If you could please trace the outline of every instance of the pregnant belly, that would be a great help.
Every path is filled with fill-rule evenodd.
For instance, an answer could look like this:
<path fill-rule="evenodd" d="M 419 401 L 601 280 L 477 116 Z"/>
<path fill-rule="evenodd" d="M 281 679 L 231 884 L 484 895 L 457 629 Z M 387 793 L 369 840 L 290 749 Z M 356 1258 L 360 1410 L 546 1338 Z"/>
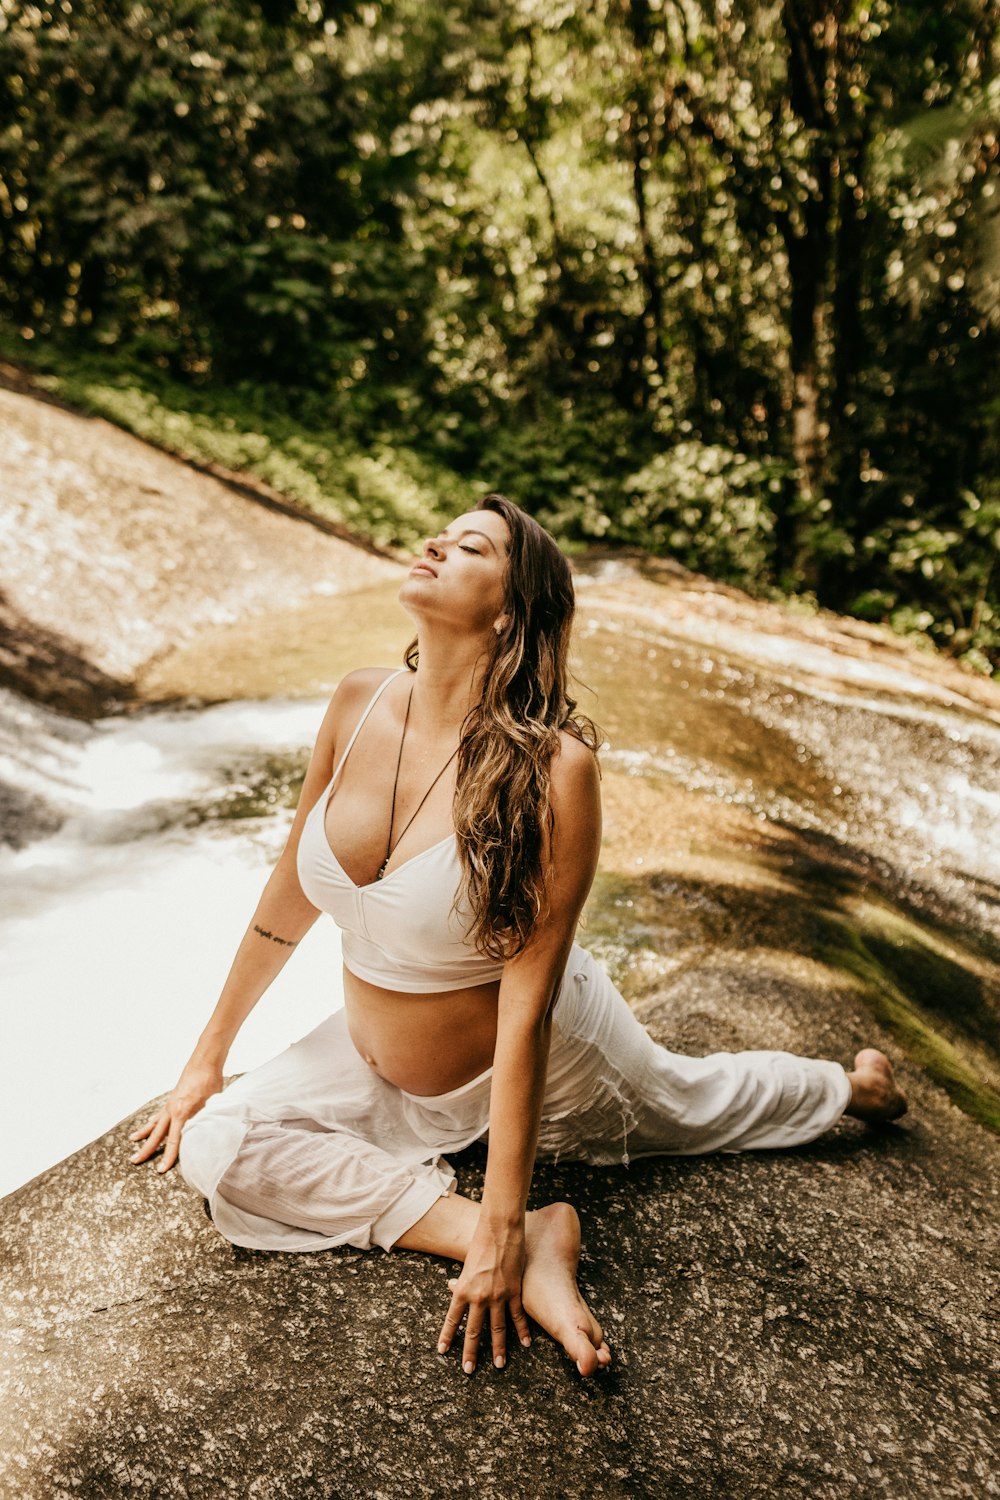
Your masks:
<path fill-rule="evenodd" d="M 398 993 L 372 984 L 344 969 L 345 1009 L 349 1032 L 357 1051 L 383 1079 L 417 1096 L 445 1093 L 475 1078 L 492 1065 L 496 1039 L 499 981 L 433 994 Z"/>

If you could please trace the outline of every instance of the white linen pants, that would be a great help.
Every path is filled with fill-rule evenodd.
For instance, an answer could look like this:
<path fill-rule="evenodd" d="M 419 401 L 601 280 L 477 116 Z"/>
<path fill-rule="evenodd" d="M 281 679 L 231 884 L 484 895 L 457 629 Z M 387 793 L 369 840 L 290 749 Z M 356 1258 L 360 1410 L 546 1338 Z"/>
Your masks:
<path fill-rule="evenodd" d="M 443 1152 L 455 1152 L 488 1135 L 492 1069 L 442 1096 L 415 1096 L 384 1081 L 359 1055 L 348 1034 L 344 1011 L 338 1011 L 277 1057 L 236 1080 L 184 1125 L 179 1162 L 185 1179 L 207 1198 L 215 1226 L 235 1245 L 270 1250 L 313 1251 L 344 1244 L 389 1249 L 457 1180 Z M 555 1006 L 537 1156 L 610 1166 L 643 1156 L 788 1147 L 812 1141 L 839 1120 L 851 1098 L 850 1082 L 841 1064 L 775 1051 L 722 1052 L 699 1058 L 672 1053 L 652 1041 L 600 964 L 574 943 Z"/>

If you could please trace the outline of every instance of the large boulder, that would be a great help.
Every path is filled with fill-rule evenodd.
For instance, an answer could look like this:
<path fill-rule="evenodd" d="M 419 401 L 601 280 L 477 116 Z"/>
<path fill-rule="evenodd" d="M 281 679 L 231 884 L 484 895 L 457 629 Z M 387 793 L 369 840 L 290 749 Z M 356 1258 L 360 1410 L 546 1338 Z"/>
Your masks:
<path fill-rule="evenodd" d="M 916 1068 L 902 1068 L 912 1110 L 902 1123 L 877 1133 L 847 1119 L 819 1142 L 794 1152 L 647 1160 L 612 1169 L 541 1165 L 534 1176 L 533 1203 L 568 1197 L 584 1218 L 583 1288 L 603 1323 L 616 1356 L 610 1372 L 586 1382 L 545 1335 L 497 1372 L 486 1361 L 472 1379 L 434 1349 L 453 1268 L 421 1254 L 343 1251 L 298 1256 L 238 1250 L 221 1238 L 181 1176 L 128 1166 L 130 1120 L 15 1193 L 0 1206 L 8 1345 L 0 1404 L 4 1434 L 0 1494 L 19 1500 L 112 1496 L 289 1500 L 460 1495 L 506 1497 L 889 1497 L 893 1500 L 982 1500 L 998 1487 L 996 1301 L 1000 1142 L 957 1110 Z M 639 1012 L 654 1034 L 683 1051 L 725 1046 L 788 1044 L 838 1055 L 877 1037 L 851 993 L 817 989 L 815 965 L 777 980 L 762 957 L 744 955 L 643 1002 Z M 485 1153 L 476 1147 L 455 1159 L 463 1192 L 481 1188 Z M 776 1018 L 773 1036 L 750 1035 L 764 1012 Z"/>
<path fill-rule="evenodd" d="M 569 1198 L 585 1222 L 581 1282 L 615 1350 L 613 1369 L 588 1383 L 544 1335 L 500 1373 L 485 1363 L 471 1380 L 435 1350 L 452 1267 L 420 1254 L 342 1251 L 296 1256 L 236 1250 L 216 1233 L 198 1196 L 178 1176 L 128 1166 L 130 1131 L 151 1106 L 0 1203 L 6 1349 L 0 1386 L 0 1498 L 249 1496 L 253 1500 L 349 1500 L 474 1493 L 488 1500 L 563 1496 L 945 1500 L 998 1495 L 996 1306 L 1000 1140 L 973 1119 L 998 1120 L 996 940 L 975 925 L 996 907 L 993 877 L 976 876 L 974 912 L 907 868 L 907 848 L 886 813 L 892 847 L 849 833 L 804 832 L 781 811 L 764 825 L 730 793 L 711 799 L 632 776 L 627 757 L 605 777 L 604 896 L 591 911 L 590 941 L 615 957 L 625 921 L 652 958 L 629 992 L 654 1036 L 683 1053 L 771 1046 L 848 1061 L 863 1043 L 910 1055 L 900 1071 L 913 1108 L 901 1124 L 876 1133 L 850 1121 L 798 1152 L 639 1161 L 628 1168 L 538 1167 L 531 1201 Z M 0 675 L 84 713 L 128 696 L 141 665 L 211 618 L 268 614 L 268 628 L 306 594 L 370 582 L 395 568 L 289 517 L 269 514 L 111 427 L 0 392 L 9 437 L 5 481 L 16 543 L 0 569 Z M 603 627 L 631 618 L 710 649 L 778 663 L 776 681 L 786 682 L 788 616 L 705 582 L 701 604 L 687 585 L 668 601 L 643 580 L 589 585 Z M 878 637 L 822 618 L 797 627 L 796 668 L 871 691 L 894 690 L 1000 722 L 995 688 Z M 758 744 L 765 787 L 798 788 L 803 745 L 767 720 L 765 742 L 690 709 L 687 658 L 676 660 L 668 704 L 679 721 L 661 741 L 694 768 L 707 733 L 726 745 L 731 776 L 747 775 Z M 629 676 L 606 698 L 621 746 L 651 744 L 650 700 Z M 480 1191 L 485 1153 L 477 1148 L 455 1159 L 463 1192 Z M 590 658 L 599 689 L 623 657 Z M 964 1115 L 916 1064 L 921 1063 L 967 1105 Z M 31 821 L 23 795 L 12 811 Z"/>

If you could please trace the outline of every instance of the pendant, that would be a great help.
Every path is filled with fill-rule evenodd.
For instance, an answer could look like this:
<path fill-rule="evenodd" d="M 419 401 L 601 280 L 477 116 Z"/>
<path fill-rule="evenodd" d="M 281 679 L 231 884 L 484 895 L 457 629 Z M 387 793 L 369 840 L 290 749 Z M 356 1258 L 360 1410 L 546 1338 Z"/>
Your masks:
<path fill-rule="evenodd" d="M 382 879 L 388 863 L 388 857 L 383 863 L 376 875 L 376 879 L 377 881 Z"/>

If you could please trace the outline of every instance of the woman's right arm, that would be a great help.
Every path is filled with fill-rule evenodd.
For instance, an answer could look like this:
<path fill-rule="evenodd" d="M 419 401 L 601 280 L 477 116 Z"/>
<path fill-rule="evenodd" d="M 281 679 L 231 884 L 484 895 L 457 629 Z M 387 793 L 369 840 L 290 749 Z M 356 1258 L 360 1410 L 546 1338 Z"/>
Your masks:
<path fill-rule="evenodd" d="M 129 1138 L 141 1143 L 131 1159 L 134 1164 L 145 1162 L 164 1146 L 158 1170 L 163 1173 L 176 1163 L 183 1124 L 201 1109 L 209 1097 L 222 1090 L 225 1060 L 243 1022 L 283 967 L 295 945 L 309 930 L 320 913 L 303 894 L 297 872 L 298 843 L 306 816 L 329 782 L 339 735 L 357 713 L 357 703 L 372 680 L 383 674 L 360 670 L 345 677 L 334 694 L 317 735 L 288 840 L 266 884 L 237 952 L 216 1006 L 176 1086 L 160 1110 Z"/>

